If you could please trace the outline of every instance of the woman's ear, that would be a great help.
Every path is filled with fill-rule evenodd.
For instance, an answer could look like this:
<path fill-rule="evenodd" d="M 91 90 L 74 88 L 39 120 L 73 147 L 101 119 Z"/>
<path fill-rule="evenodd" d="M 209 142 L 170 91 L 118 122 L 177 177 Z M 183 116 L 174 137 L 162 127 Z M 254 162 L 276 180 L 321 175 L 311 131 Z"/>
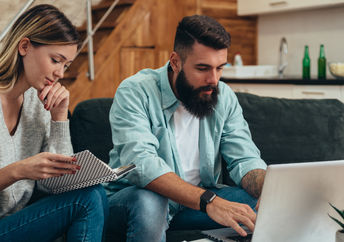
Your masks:
<path fill-rule="evenodd" d="M 182 64 L 180 56 L 174 51 L 171 53 L 170 60 L 170 64 L 172 68 L 175 73 L 179 73 L 181 70 Z"/>
<path fill-rule="evenodd" d="M 21 56 L 25 56 L 26 55 L 31 44 L 29 39 L 27 37 L 23 37 L 25 38 L 21 39 L 18 45 L 18 51 Z"/>

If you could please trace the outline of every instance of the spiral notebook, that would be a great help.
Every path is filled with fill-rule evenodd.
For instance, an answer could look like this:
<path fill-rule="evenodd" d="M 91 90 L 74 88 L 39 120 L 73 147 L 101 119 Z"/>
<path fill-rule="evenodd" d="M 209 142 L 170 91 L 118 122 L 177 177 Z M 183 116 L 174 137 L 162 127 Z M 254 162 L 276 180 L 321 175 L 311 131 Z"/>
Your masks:
<path fill-rule="evenodd" d="M 77 159 L 76 164 L 80 165 L 81 169 L 74 174 L 67 174 L 63 176 L 44 179 L 38 181 L 38 185 L 40 189 L 46 192 L 56 194 L 65 192 L 86 187 L 106 182 L 115 181 L 121 178 L 136 167 L 134 164 L 113 169 L 105 163 L 99 159 L 89 151 L 85 149 L 85 151 L 80 152 L 73 155 Z"/>

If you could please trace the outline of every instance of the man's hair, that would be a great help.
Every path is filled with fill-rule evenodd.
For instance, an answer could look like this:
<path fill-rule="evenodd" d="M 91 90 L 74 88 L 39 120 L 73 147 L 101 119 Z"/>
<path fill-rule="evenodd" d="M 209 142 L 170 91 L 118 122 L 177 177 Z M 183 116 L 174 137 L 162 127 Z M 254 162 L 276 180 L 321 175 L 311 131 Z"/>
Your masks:
<path fill-rule="evenodd" d="M 176 32 L 174 46 L 174 51 L 178 53 L 183 61 L 184 61 L 189 51 L 191 51 L 193 45 L 195 41 L 206 46 L 216 49 L 222 49 L 230 47 L 231 38 L 229 33 L 225 30 L 223 26 L 214 19 L 210 17 L 201 15 L 194 15 L 185 17 L 180 21 Z"/>

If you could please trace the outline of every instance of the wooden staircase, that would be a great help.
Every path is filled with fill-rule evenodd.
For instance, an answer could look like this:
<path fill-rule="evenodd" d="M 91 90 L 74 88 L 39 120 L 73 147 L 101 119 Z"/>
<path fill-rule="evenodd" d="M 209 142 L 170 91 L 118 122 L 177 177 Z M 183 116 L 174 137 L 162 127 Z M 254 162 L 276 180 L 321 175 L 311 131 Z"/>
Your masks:
<path fill-rule="evenodd" d="M 133 4 L 134 4 L 135 0 L 120 0 L 110 14 L 105 20 L 100 27 L 93 37 L 93 41 L 94 55 L 95 55 L 100 47 L 115 28 L 128 11 Z M 81 67 L 85 64 L 83 63 L 88 63 L 88 50 L 86 45 L 81 51 L 71 65 L 66 71 L 63 79 L 60 80 L 62 84 L 68 87 L 72 85 L 76 80 L 78 76 L 81 72 Z M 97 5 L 92 6 L 92 15 L 93 29 L 95 26 L 104 14 L 114 1 L 115 0 L 104 0 Z M 80 35 L 82 42 L 87 36 L 87 27 L 86 22 L 83 25 L 77 28 Z"/>

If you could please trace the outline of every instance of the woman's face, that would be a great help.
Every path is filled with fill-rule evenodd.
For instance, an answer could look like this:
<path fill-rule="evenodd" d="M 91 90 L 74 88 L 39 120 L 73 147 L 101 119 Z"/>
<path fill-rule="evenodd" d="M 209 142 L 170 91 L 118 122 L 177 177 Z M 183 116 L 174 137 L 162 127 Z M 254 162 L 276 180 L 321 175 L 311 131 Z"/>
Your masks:
<path fill-rule="evenodd" d="M 76 55 L 77 49 L 77 45 L 44 45 L 36 47 L 33 46 L 27 38 L 27 43 L 19 43 L 19 52 L 22 57 L 24 69 L 23 76 L 28 85 L 33 87 L 40 92 L 45 86 L 50 85 L 56 82 L 63 77 L 65 68 L 69 66 Z"/>

